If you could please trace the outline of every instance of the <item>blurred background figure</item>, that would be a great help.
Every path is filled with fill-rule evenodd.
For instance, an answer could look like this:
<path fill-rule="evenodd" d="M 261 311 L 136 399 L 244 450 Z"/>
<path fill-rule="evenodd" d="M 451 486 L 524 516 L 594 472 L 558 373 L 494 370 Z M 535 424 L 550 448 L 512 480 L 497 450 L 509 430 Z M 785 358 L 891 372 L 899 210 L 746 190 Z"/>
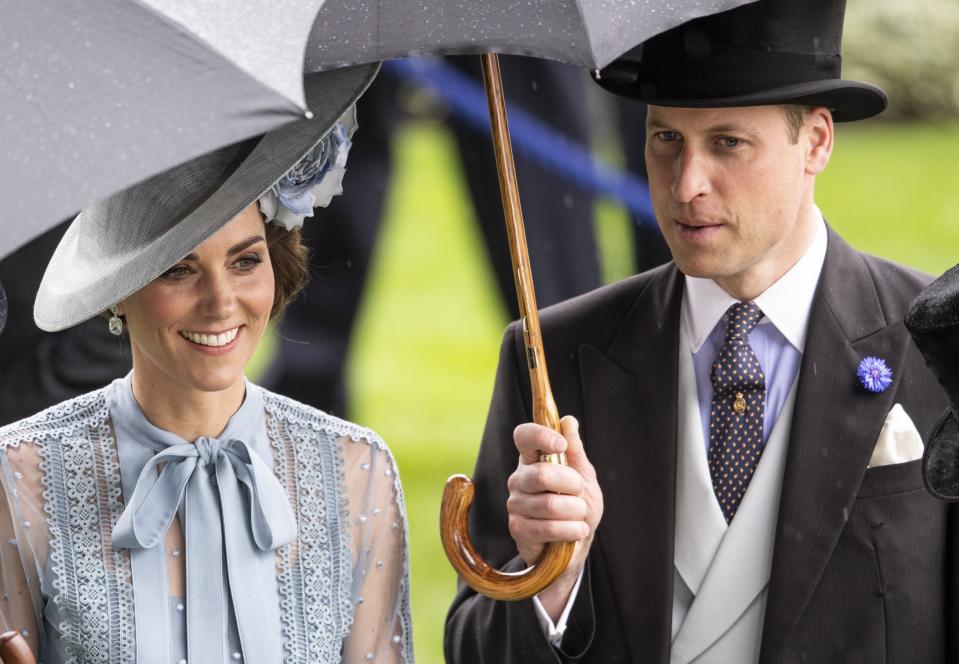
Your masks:
<path fill-rule="evenodd" d="M 0 337 L 0 425 L 13 422 L 54 404 L 104 385 L 128 372 L 131 365 L 128 344 L 111 335 L 101 334 L 103 320 L 95 319 L 59 333 L 47 333 L 40 330 L 33 322 L 33 304 L 45 268 L 68 224 L 64 222 L 0 262 L 0 281 L 7 291 L 8 309 L 8 323 Z"/>

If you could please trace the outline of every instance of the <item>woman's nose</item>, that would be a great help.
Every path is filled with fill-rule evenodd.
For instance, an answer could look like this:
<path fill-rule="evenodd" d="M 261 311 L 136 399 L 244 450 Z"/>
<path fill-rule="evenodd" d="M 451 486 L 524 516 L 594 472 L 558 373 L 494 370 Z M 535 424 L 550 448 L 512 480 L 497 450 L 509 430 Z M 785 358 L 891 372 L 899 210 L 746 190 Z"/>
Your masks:
<path fill-rule="evenodd" d="M 232 315 L 236 306 L 237 296 L 233 285 L 227 275 L 215 274 L 208 274 L 202 284 L 203 292 L 201 300 L 202 313 L 213 318 L 224 319 Z"/>

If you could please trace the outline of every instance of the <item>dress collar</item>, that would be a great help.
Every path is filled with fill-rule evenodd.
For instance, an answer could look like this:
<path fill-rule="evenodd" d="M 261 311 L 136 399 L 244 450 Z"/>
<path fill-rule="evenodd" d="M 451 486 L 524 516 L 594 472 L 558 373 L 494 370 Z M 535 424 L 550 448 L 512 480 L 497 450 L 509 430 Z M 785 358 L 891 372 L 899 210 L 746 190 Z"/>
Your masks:
<path fill-rule="evenodd" d="M 151 441 L 168 447 L 193 442 L 188 441 L 173 433 L 157 427 L 148 420 L 132 393 L 132 372 L 112 384 L 112 399 L 111 416 L 114 427 L 121 430 L 129 439 L 139 442 Z M 265 418 L 262 397 L 257 386 L 245 379 L 245 398 L 239 409 L 231 416 L 224 429 L 215 438 L 223 440 L 236 439 L 245 441 L 252 446 L 256 442 L 252 439 L 261 429 Z"/>
<path fill-rule="evenodd" d="M 818 221 L 815 236 L 810 246 L 795 265 L 758 297 L 754 301 L 764 313 L 761 323 L 771 322 L 790 344 L 802 353 L 804 347 L 808 318 L 819 277 L 825 257 L 828 242 L 825 222 L 819 209 L 815 208 Z M 685 276 L 685 285 L 683 301 L 683 316 L 689 332 L 692 353 L 697 353 L 729 307 L 738 301 L 726 292 L 712 279 Z"/>

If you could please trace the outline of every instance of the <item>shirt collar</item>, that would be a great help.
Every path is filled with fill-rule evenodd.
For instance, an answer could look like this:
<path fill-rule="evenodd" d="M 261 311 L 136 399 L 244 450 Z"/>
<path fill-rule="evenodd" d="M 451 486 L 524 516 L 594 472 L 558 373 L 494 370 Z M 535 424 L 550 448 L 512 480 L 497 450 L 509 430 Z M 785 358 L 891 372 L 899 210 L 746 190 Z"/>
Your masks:
<path fill-rule="evenodd" d="M 819 277 L 824 261 L 828 242 L 825 222 L 820 211 L 815 208 L 818 221 L 816 233 L 810 246 L 795 265 L 758 297 L 754 301 L 765 314 L 761 323 L 771 322 L 790 344 L 802 353 L 804 347 L 808 318 Z M 738 301 L 726 292 L 712 279 L 685 276 L 685 286 L 682 307 L 693 353 L 698 352 L 712 331 L 730 306 Z"/>

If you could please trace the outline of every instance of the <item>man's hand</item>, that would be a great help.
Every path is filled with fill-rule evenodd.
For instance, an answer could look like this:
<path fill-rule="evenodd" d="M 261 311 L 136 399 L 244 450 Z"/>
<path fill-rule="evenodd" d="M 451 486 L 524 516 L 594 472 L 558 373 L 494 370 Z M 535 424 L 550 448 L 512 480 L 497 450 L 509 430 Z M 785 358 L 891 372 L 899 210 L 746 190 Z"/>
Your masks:
<path fill-rule="evenodd" d="M 583 569 L 595 531 L 602 517 L 603 500 L 594 469 L 585 454 L 575 418 L 567 416 L 561 419 L 562 435 L 540 425 L 530 423 L 519 425 L 514 431 L 514 441 L 520 456 L 518 467 L 508 480 L 509 496 L 507 503 L 510 532 L 521 556 L 528 564 L 534 563 L 546 543 L 556 541 L 576 541 L 573 557 L 566 571 L 548 588 L 537 596 L 554 622 L 563 609 Z M 540 453 L 566 453 L 568 466 L 539 462 Z"/>

